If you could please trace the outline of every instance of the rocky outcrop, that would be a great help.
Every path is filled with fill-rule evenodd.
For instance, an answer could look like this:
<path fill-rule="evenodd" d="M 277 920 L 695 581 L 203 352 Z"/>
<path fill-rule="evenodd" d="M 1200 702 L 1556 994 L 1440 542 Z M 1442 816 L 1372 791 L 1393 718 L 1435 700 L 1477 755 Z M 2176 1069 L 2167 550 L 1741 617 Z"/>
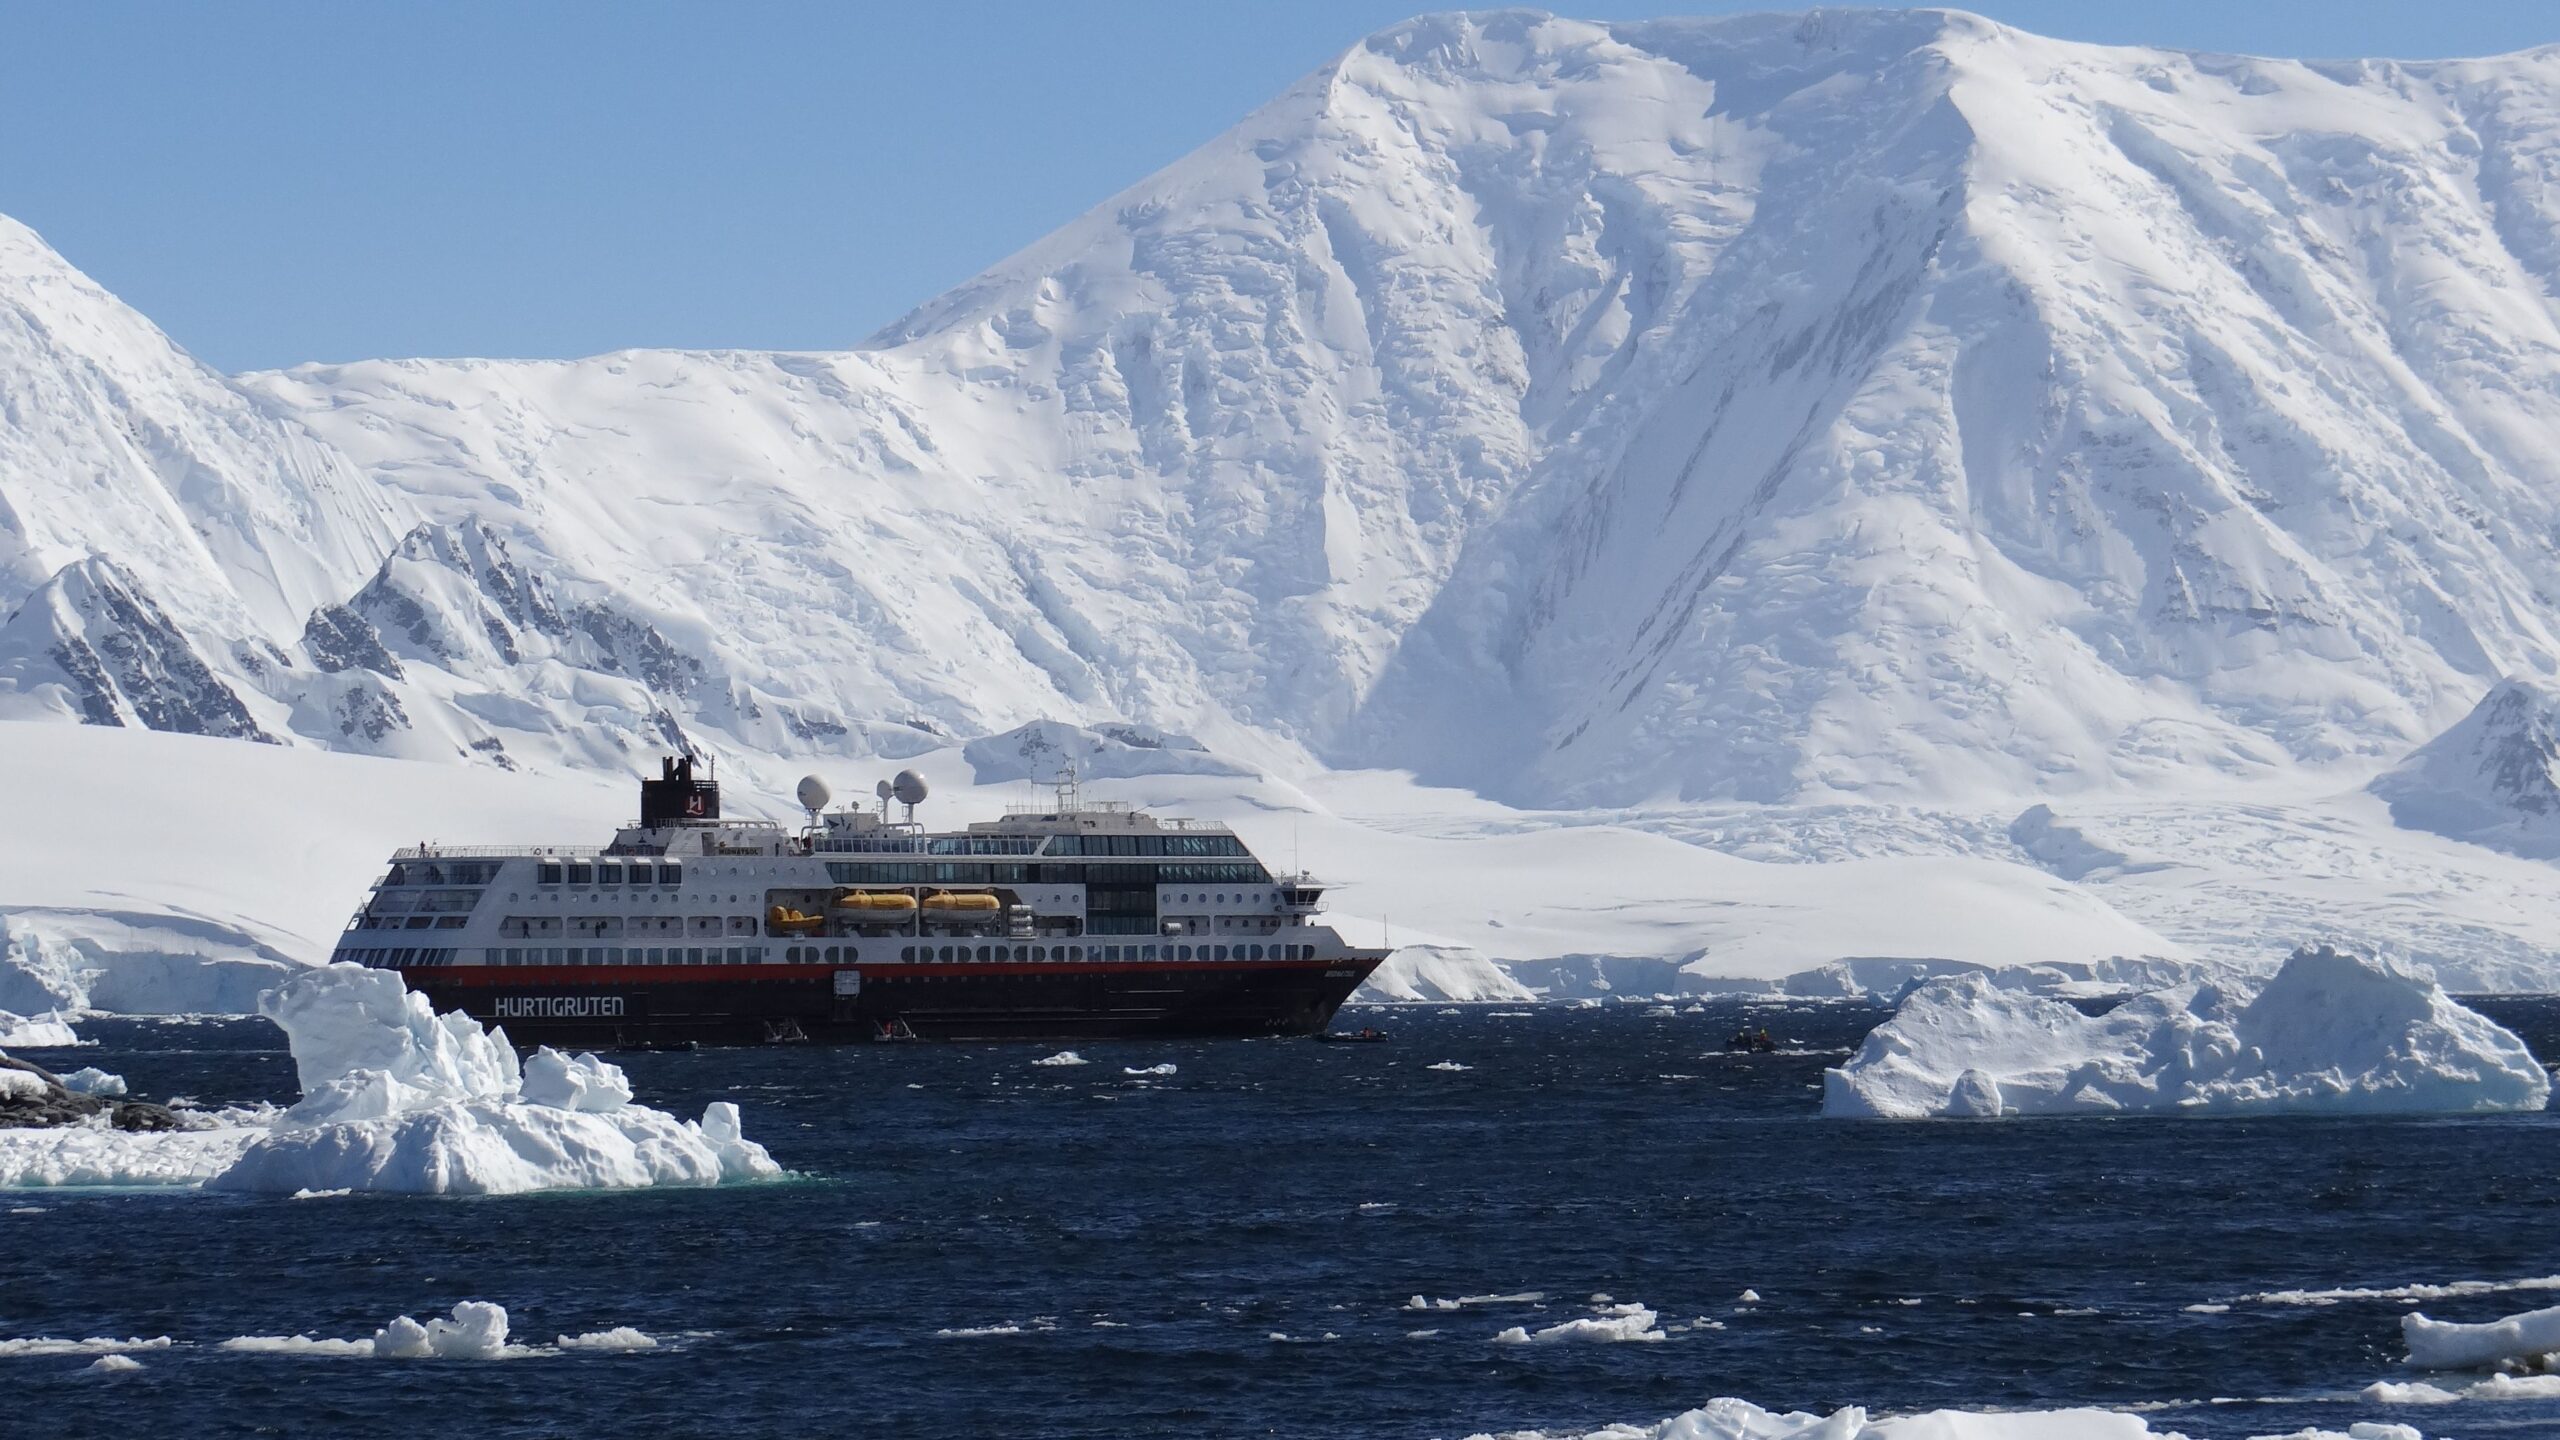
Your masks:
<path fill-rule="evenodd" d="M 79 1093 L 66 1086 L 62 1078 L 30 1062 L 0 1054 L 0 1128 L 40 1128 L 86 1123 L 103 1114 L 115 1130 L 159 1132 L 192 1128 L 182 1116 L 166 1106 L 114 1097 Z"/>

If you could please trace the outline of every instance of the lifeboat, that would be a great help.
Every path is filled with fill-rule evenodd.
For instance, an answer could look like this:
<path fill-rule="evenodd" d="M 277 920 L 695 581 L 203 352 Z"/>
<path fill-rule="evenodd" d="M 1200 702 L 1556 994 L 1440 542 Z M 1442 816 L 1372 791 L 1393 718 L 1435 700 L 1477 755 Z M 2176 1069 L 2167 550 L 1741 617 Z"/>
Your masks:
<path fill-rule="evenodd" d="M 768 911 L 768 930 L 770 934 L 813 936 L 824 934 L 826 921 L 823 916 L 805 914 L 795 908 L 781 905 L 772 905 Z"/>
<path fill-rule="evenodd" d="M 914 896 L 901 892 L 867 891 L 839 891 L 832 901 L 833 907 L 842 910 L 881 912 L 913 912 L 918 906 Z"/>
<path fill-rule="evenodd" d="M 1002 909 L 1000 900 L 993 893 L 975 892 L 936 892 L 923 899 L 924 908 L 931 910 L 976 912 L 994 912 Z"/>

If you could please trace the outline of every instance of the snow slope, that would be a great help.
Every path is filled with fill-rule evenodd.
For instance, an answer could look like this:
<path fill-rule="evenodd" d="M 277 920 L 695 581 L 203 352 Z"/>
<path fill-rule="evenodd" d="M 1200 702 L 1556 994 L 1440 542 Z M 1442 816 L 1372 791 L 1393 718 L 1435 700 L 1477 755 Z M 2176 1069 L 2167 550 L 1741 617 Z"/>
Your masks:
<path fill-rule="evenodd" d="M 2560 201 L 2539 182 L 2560 52 L 2463 63 L 2305 65 L 2062 44 L 1946 12 L 1863 12 L 1605 25 L 1510 13 L 1426 17 L 1372 37 L 1208 145 L 848 354 L 628 353 L 575 362 L 375 361 L 249 379 L 444 526 L 482 522 L 561 588 L 595 588 L 704 666 L 688 695 L 652 689 L 689 728 L 764 747 L 815 724 L 995 732 L 1038 717 L 1161 724 L 1247 759 L 1392 766 L 1520 803 L 2021 795 L 2266 778 L 2302 766 L 2369 770 L 2453 722 L 2500 675 L 2548 670 L 2556 329 L 2546 286 Z"/>
<path fill-rule="evenodd" d="M 857 347 L 836 353 L 630 352 L 572 361 L 384 360 L 226 379 L 205 370 L 29 233 L 0 221 L 0 715 L 267 740 L 439 764 L 458 778 L 379 794 L 320 756 L 314 805 L 180 811 L 327 850 L 309 884 L 255 855 L 175 857 L 110 874 L 115 852 L 104 827 L 165 755 L 81 749 L 57 817 L 107 848 L 0 837 L 0 1004 L 82 1003 L 106 955 L 310 959 L 386 848 L 375 831 L 574 838 L 622 809 L 625 778 L 663 747 L 782 793 L 962 751 L 989 798 L 1070 752 L 1140 790 L 1189 771 L 1188 791 L 1244 815 L 1274 805 L 1331 836 L 1322 860 L 1379 934 L 1583 968 L 1630 956 L 1722 975 L 1776 976 L 1841 960 L 2091 964 L 2123 955 L 2266 966 L 2297 938 L 2335 933 L 2436 965 L 2474 988 L 2560 982 L 2560 880 L 2516 834 L 2357 792 L 2415 746 L 2552 679 L 2560 49 L 2464 62 L 2261 62 L 2048 40 L 1929 10 L 1590 24 L 1526 12 L 1427 16 L 1369 37 L 1233 130 Z M 132 1004 L 233 1004 L 262 978 L 126 985 Z"/>

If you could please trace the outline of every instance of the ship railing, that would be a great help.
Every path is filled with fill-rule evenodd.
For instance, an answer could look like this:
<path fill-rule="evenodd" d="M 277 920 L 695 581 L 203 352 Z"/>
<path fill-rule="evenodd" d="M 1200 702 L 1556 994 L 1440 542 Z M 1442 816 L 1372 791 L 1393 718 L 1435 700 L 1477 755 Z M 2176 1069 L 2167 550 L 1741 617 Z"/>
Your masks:
<path fill-rule="evenodd" d="M 428 843 L 399 848 L 391 858 L 396 861 L 457 859 L 540 857 L 544 858 L 573 858 L 603 854 L 608 847 L 596 844 L 463 846 Z"/>

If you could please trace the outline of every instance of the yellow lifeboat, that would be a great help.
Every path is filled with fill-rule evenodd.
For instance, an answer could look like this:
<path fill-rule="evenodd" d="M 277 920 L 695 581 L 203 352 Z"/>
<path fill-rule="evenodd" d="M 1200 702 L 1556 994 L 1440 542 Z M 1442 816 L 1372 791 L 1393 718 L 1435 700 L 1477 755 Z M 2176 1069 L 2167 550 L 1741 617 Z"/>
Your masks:
<path fill-rule="evenodd" d="M 912 912 L 918 907 L 914 896 L 901 892 L 871 891 L 839 891 L 832 902 L 835 909 L 880 912 Z"/>
<path fill-rule="evenodd" d="M 992 912 L 1001 909 L 1001 901 L 991 893 L 936 892 L 925 897 L 923 904 L 926 909 L 957 911 Z"/>
<path fill-rule="evenodd" d="M 779 935 L 823 935 L 825 927 L 824 916 L 805 914 L 792 907 L 773 905 L 768 910 L 768 933 Z"/>

